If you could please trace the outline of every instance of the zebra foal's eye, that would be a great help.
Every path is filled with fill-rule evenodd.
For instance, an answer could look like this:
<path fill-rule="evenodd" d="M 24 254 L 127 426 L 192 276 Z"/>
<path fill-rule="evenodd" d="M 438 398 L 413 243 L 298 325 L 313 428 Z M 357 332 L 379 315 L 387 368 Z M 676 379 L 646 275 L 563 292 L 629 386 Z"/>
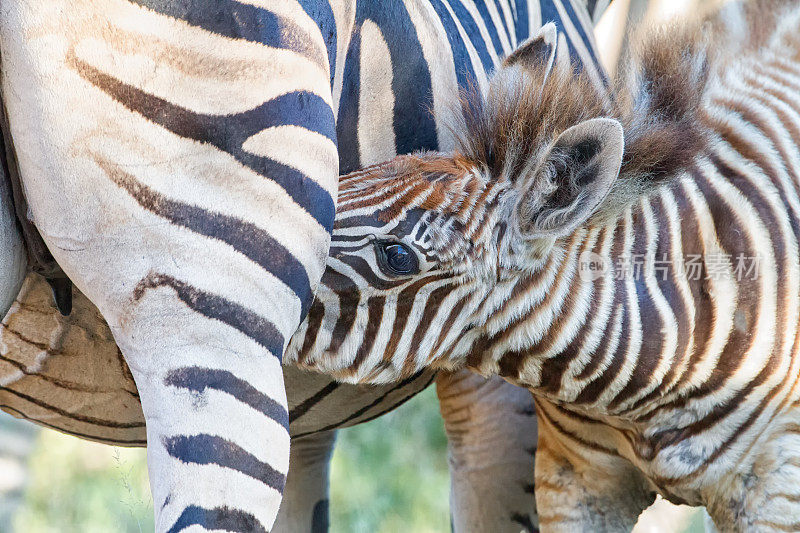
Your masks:
<path fill-rule="evenodd" d="M 415 274 L 419 271 L 418 262 L 416 255 L 408 246 L 402 243 L 394 242 L 376 242 L 376 252 L 378 265 L 385 274 L 391 276 L 401 276 Z"/>

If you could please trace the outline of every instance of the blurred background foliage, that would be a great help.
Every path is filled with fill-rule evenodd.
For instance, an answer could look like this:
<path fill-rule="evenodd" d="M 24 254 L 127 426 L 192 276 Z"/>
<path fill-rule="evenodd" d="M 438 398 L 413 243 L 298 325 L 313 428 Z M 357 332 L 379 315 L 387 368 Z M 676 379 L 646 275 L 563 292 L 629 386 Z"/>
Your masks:
<path fill-rule="evenodd" d="M 340 431 L 333 458 L 331 480 L 331 530 L 342 532 L 368 532 L 385 533 L 408 531 L 424 533 L 449 531 L 449 477 L 446 453 L 447 444 L 434 387 L 429 388 L 396 410 L 374 421 Z"/>
<path fill-rule="evenodd" d="M 331 478 L 331 532 L 391 533 L 400 531 L 442 533 L 449 531 L 449 479 L 446 454 L 446 441 L 434 390 L 432 386 L 400 408 L 375 421 L 340 431 L 333 460 Z M 32 444 L 34 448 L 29 458 L 27 486 L 24 490 L 22 500 L 11 520 L 10 533 L 147 533 L 153 531 L 152 504 L 150 496 L 144 450 L 119 448 L 88 442 L 50 430 L 42 430 Z M 0 417 L 11 418 L 3 412 Z"/>
<path fill-rule="evenodd" d="M 150 496 L 144 450 L 119 448 L 88 442 L 50 430 L 44 430 L 40 434 L 29 463 L 29 481 L 20 507 L 13 518 L 13 531 L 20 533 L 148 533 L 153 531 L 152 502 Z"/>
<path fill-rule="evenodd" d="M 430 387 L 398 409 L 374 421 L 340 431 L 333 459 L 331 478 L 331 533 L 449 533 L 449 478 L 446 453 L 446 441 L 434 388 Z M 21 489 L 21 497 L 15 511 L 4 524 L 0 518 L 0 533 L 148 533 L 153 531 L 152 502 L 150 496 L 144 450 L 113 447 L 85 441 L 50 430 L 31 432 L 32 425 L 17 421 L 0 411 L 0 434 L 3 438 L 21 429 L 34 438 L 17 440 L 17 444 L 33 446 L 28 457 L 27 482 Z M 646 511 L 635 533 L 699 533 L 704 531 L 702 511 L 686 507 L 676 508 L 663 502 Z M 4 466 L 0 452 L 0 488 L 4 474 L 14 473 Z"/>

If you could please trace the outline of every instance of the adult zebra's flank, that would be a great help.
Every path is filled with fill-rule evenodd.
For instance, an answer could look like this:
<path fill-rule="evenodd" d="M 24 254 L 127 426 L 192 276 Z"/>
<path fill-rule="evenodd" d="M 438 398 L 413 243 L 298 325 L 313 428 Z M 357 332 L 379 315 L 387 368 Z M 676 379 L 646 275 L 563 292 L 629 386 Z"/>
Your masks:
<path fill-rule="evenodd" d="M 536 398 L 539 438 L 536 466 L 536 497 L 543 531 L 616 531 L 630 529 L 657 492 L 674 502 L 705 506 L 721 531 L 800 531 L 800 148 L 800 6 L 786 0 L 729 3 L 717 16 L 700 24 L 684 23 L 653 32 L 622 79 L 614 103 L 596 97 L 586 77 L 561 68 L 545 69 L 524 48 L 511 56 L 492 80 L 487 95 L 466 97 L 468 119 L 453 154 L 427 153 L 405 156 L 342 179 L 328 268 L 350 268 L 359 274 L 358 299 L 393 298 L 406 320 L 402 332 L 373 322 L 364 308 L 351 309 L 357 316 L 354 339 L 373 327 L 372 349 L 333 354 L 291 342 L 286 359 L 357 382 L 391 381 L 426 368 L 470 368 L 484 375 L 498 375 L 530 389 Z M 316 297 L 325 302 L 333 293 L 323 284 Z M 317 327 L 310 318 L 301 329 Z"/>
<path fill-rule="evenodd" d="M 279 362 L 285 343 L 309 308 L 327 249 L 338 163 L 344 171 L 417 149 L 449 149 L 453 143 L 439 116 L 441 97 L 472 80 L 485 87 L 487 71 L 546 19 L 562 23 L 561 49 L 591 65 L 594 57 L 586 17 L 572 1 L 520 2 L 409 1 L 405 2 L 272 2 L 268 3 L 62 0 L 55 2 L 4 2 L 0 8 L 3 93 L 30 216 L 59 265 L 101 311 L 126 357 L 144 402 L 158 530 L 178 530 L 196 524 L 209 529 L 257 530 L 271 527 L 285 482 L 288 416 Z M 12 369 L 13 379 L 40 368 L 43 359 Z M 74 423 L 90 426 L 99 419 L 88 417 Z M 590 68 L 597 85 L 602 77 Z"/>

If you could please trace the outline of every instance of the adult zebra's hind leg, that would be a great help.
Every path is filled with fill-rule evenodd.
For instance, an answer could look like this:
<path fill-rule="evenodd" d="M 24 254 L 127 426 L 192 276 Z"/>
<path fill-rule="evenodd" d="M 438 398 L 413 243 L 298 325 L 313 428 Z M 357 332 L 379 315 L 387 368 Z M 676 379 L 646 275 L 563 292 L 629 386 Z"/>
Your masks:
<path fill-rule="evenodd" d="M 272 533 L 326 533 L 329 529 L 329 486 L 330 462 L 336 437 L 336 430 L 331 430 L 291 439 L 289 468 L 283 500 Z"/>
<path fill-rule="evenodd" d="M 514 533 L 536 531 L 538 520 L 533 489 L 534 477 L 534 456 L 536 448 L 536 423 L 532 397 L 528 391 L 510 384 L 498 377 L 487 379 L 465 370 L 454 373 L 440 373 L 437 378 L 437 392 L 448 438 L 449 458 L 451 473 L 451 518 L 453 530 L 457 533 L 470 532 L 503 532 Z"/>

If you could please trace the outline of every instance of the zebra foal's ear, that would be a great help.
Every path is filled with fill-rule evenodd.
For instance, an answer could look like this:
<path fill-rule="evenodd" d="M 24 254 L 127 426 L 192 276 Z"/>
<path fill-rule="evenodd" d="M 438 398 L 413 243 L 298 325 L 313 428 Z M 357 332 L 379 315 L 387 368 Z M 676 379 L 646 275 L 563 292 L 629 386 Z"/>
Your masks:
<path fill-rule="evenodd" d="M 548 22 L 539 29 L 538 33 L 528 39 L 522 43 L 509 55 L 504 60 L 502 64 L 502 68 L 518 66 L 524 69 L 541 69 L 544 64 L 546 67 L 545 72 L 549 73 L 553 66 L 555 58 L 556 46 L 558 35 L 556 27 L 554 23 Z"/>
<path fill-rule="evenodd" d="M 517 209 L 520 231 L 527 238 L 557 237 L 569 234 L 589 219 L 608 194 L 620 171 L 624 145 L 622 125 L 617 120 L 606 118 L 596 118 L 581 122 L 563 132 L 547 151 L 534 174 L 526 179 Z"/>

